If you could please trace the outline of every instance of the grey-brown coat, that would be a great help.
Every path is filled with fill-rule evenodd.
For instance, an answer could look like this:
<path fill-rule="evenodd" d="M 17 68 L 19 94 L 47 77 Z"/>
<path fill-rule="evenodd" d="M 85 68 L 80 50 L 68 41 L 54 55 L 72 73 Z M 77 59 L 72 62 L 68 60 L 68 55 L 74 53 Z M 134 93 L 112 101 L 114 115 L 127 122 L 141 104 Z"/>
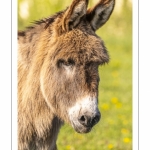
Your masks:
<path fill-rule="evenodd" d="M 98 85 L 99 81 L 98 66 L 108 62 L 109 58 L 108 53 L 101 38 L 96 35 L 95 31 L 101 27 L 109 18 L 114 8 L 114 0 L 102 0 L 94 7 L 87 10 L 88 0 L 73 0 L 70 6 L 65 10 L 58 13 L 51 17 L 42 20 L 35 23 L 33 27 L 29 27 L 24 31 L 18 33 L 18 150 L 57 150 L 56 141 L 59 130 L 64 121 L 72 125 L 75 130 L 80 133 L 88 133 L 92 128 L 100 119 L 100 113 L 97 106 L 98 100 Z"/>

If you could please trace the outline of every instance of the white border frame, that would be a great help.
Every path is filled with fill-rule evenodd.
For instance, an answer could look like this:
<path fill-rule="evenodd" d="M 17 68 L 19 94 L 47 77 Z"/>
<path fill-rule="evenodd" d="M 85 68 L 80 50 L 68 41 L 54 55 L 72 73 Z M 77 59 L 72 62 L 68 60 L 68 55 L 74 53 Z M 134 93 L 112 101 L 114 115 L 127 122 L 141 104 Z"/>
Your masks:
<path fill-rule="evenodd" d="M 150 29 L 150 23 L 149 19 L 150 9 L 148 4 L 149 2 L 145 0 L 133 0 L 133 150 L 144 150 L 149 147 L 150 123 L 149 117 L 150 113 L 150 104 L 149 106 L 150 100 L 150 90 L 149 86 L 150 82 L 150 71 L 149 67 L 150 63 L 149 61 L 150 53 L 150 48 L 149 44 L 150 38 L 149 39 Z M 16 70 L 17 66 L 17 42 L 17 0 L 11 0 L 11 4 L 7 1 L 2 1 L 0 7 L 0 19 L 1 17 L 0 30 L 1 51 L 0 60 L 0 67 L 2 72 L 0 74 L 0 87 L 1 95 L 0 114 L 1 121 L 0 126 L 0 134 L 1 148 L 6 149 L 10 149 L 16 150 L 17 148 L 17 91 L 16 87 L 17 79 L 17 74 Z M 9 51 L 11 48 L 11 53 Z"/>

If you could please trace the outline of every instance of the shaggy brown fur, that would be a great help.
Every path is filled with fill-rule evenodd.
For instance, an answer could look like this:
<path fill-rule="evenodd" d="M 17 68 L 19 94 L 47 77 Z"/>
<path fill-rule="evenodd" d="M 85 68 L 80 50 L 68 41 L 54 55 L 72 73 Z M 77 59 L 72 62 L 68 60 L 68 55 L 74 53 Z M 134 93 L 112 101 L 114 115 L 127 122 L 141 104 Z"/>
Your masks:
<path fill-rule="evenodd" d="M 99 80 L 98 69 L 98 65 L 101 65 L 109 61 L 109 56 L 102 40 L 95 34 L 95 30 L 102 26 L 108 19 L 112 12 L 114 7 L 114 0 L 102 0 L 94 7 L 88 10 L 87 11 L 88 0 L 73 0 L 72 4 L 65 10 L 56 14 L 49 18 L 36 22 L 33 27 L 29 27 L 24 31 L 18 33 L 18 88 L 18 150 L 57 150 L 56 141 L 59 130 L 64 121 L 72 124 L 69 118 L 68 109 L 74 106 L 78 102 L 80 98 L 88 94 L 94 97 L 98 97 L 98 84 Z M 76 132 L 82 132 L 78 129 L 76 127 Z M 91 125 L 92 126 L 98 122 L 98 120 Z M 86 129 L 83 132 L 88 132 L 90 131 Z"/>

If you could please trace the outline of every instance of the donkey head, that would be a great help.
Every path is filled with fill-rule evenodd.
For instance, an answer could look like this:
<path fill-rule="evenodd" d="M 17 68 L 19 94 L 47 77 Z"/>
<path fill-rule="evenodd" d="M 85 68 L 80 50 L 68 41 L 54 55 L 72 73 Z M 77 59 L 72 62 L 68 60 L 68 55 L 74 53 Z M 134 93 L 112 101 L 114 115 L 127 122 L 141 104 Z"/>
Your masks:
<path fill-rule="evenodd" d="M 98 85 L 99 81 L 98 66 L 108 62 L 109 58 L 107 51 L 101 38 L 96 35 L 95 31 L 101 27 L 109 18 L 113 10 L 114 6 L 114 0 L 101 0 L 96 6 L 92 8 L 87 10 L 88 0 L 73 0 L 72 4 L 63 12 L 56 18 L 53 24 L 49 27 L 49 31 L 51 32 L 53 40 L 49 41 L 48 44 L 49 50 L 44 61 L 41 73 L 41 82 L 42 92 L 46 101 L 53 112 L 55 114 L 61 119 L 66 122 L 70 123 L 77 132 L 81 133 L 85 133 L 89 132 L 94 125 L 100 120 L 100 113 L 98 109 Z"/>

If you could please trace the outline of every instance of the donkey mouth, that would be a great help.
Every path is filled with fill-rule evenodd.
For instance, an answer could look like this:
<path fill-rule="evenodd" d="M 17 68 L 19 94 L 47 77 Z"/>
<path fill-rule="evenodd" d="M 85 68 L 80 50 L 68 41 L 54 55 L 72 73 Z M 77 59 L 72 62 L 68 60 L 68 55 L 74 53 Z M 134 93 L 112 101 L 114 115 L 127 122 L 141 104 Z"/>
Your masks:
<path fill-rule="evenodd" d="M 76 132 L 81 133 L 87 133 L 91 131 L 94 125 L 98 123 L 98 120 L 96 123 L 92 124 L 84 125 L 86 124 L 81 124 L 80 122 L 76 121 L 72 121 L 71 125 L 72 123 L 72 126 Z"/>
<path fill-rule="evenodd" d="M 72 125 L 75 131 L 79 133 L 87 133 L 91 131 L 92 127 L 93 126 L 86 126 L 80 125 L 76 125 L 73 123 Z"/>

